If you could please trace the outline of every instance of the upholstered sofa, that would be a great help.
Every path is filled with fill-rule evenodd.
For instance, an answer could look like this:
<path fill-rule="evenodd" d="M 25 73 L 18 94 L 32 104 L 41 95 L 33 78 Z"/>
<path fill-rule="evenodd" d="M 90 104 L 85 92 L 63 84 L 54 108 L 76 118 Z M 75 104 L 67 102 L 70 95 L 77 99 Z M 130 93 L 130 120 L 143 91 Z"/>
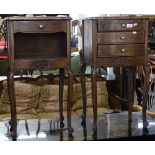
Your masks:
<path fill-rule="evenodd" d="M 37 78 L 27 78 L 29 77 L 21 78 L 17 78 L 14 83 L 15 85 L 16 104 L 17 110 L 17 118 L 20 119 L 59 119 L 59 94 L 58 96 L 59 87 L 58 83 L 59 79 L 58 76 L 48 75 L 46 76 L 41 76 Z M 114 112 L 114 110 L 110 109 L 109 102 L 109 98 L 106 83 L 103 79 L 99 79 L 97 83 L 98 99 L 98 114 L 109 113 Z M 82 93 L 80 81 L 78 76 L 74 78 L 73 92 L 72 113 L 72 117 L 77 116 L 81 116 L 82 112 Z M 5 80 L 1 82 L 1 84 L 2 88 L 0 100 L 0 120 L 10 119 L 10 103 L 8 95 L 7 82 L 6 80 Z M 93 111 L 92 109 L 91 86 L 90 79 L 88 76 L 86 79 L 87 101 L 87 115 L 92 115 Z M 67 102 L 67 85 L 65 85 L 64 88 L 64 96 L 63 100 L 64 104 L 63 111 L 64 111 L 64 115 L 66 118 Z"/>

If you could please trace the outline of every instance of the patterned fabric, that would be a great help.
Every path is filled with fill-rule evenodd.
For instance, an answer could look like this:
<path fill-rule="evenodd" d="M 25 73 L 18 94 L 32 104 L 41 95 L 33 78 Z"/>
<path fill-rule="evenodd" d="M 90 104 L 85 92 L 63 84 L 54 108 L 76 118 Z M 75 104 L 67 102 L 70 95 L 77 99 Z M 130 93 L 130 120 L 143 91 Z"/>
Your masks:
<path fill-rule="evenodd" d="M 57 84 L 48 84 L 49 82 L 46 78 L 44 79 L 41 78 L 36 81 L 30 81 L 26 83 L 25 83 L 21 81 L 15 81 L 14 85 L 15 85 L 16 104 L 17 108 L 17 118 L 20 119 L 52 119 L 56 120 L 59 119 L 59 85 Z M 108 98 L 108 94 L 106 86 L 106 81 L 97 81 L 98 104 L 98 113 L 100 114 L 113 112 L 113 110 L 109 109 Z M 83 107 L 82 104 L 82 92 L 81 85 L 78 81 L 79 81 L 77 78 L 77 81 L 73 86 L 73 91 L 72 116 L 81 116 Z M 10 119 L 10 104 L 8 95 L 7 82 L 3 80 L 3 87 L 2 94 L 0 100 L 0 120 L 9 119 Z M 86 78 L 87 102 L 87 113 L 92 115 L 92 98 L 91 85 L 90 78 Z M 68 86 L 64 84 L 63 101 L 63 105 L 64 117 L 66 117 L 67 106 L 68 90 Z"/>
<path fill-rule="evenodd" d="M 44 112 L 44 113 L 47 112 L 59 112 L 59 85 L 43 85 L 41 89 L 39 102 L 38 106 L 37 113 Z M 67 104 L 68 90 L 68 86 L 65 85 L 64 87 L 63 98 L 63 110 L 67 110 Z"/>
<path fill-rule="evenodd" d="M 36 114 L 36 112 L 37 104 L 39 99 L 39 95 L 41 88 L 40 86 L 33 85 L 28 83 L 24 83 L 19 81 L 15 81 L 14 84 L 15 88 L 16 104 L 17 109 L 17 113 L 22 114 L 20 113 L 27 114 Z M 8 81 L 3 81 L 3 89 L 0 101 L 0 114 L 3 114 L 10 113 L 10 103 L 8 95 L 7 82 Z"/>
<path fill-rule="evenodd" d="M 97 103 L 98 107 L 110 108 L 109 107 L 108 98 L 108 94 L 106 86 L 106 82 L 104 81 L 97 81 L 97 92 L 98 96 L 97 98 L 98 102 Z M 73 104 L 73 108 L 71 109 L 76 110 L 81 109 L 83 108 L 82 103 L 82 90 L 81 85 L 79 82 L 77 85 L 76 83 L 75 91 L 74 100 L 73 98 L 74 103 Z M 87 103 L 87 107 L 93 107 L 92 102 L 92 98 L 91 83 L 92 82 L 88 81 L 86 83 L 86 91 Z"/>
<path fill-rule="evenodd" d="M 44 87 L 43 85 L 40 93 L 40 97 L 39 101 L 38 108 L 37 112 L 59 112 L 59 85 L 44 85 Z M 68 86 L 66 85 L 64 85 L 63 98 L 63 110 L 66 111 L 67 111 L 67 106 L 68 90 Z M 80 84 L 73 84 L 73 103 L 75 103 L 76 98 L 78 90 L 77 92 L 78 87 L 76 86 Z"/>

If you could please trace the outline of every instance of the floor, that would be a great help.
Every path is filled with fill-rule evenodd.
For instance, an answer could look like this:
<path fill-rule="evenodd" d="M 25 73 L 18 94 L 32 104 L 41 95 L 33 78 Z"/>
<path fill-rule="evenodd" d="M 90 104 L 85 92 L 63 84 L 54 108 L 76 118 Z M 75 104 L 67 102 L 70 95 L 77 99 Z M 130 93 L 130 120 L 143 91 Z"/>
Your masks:
<path fill-rule="evenodd" d="M 67 126 L 66 125 L 66 120 L 64 120 L 65 126 L 63 130 L 59 130 L 59 121 L 45 120 L 46 119 L 39 120 L 33 119 L 35 120 L 20 120 L 18 123 L 18 136 L 17 140 L 20 141 L 58 141 L 62 140 L 66 141 L 70 140 L 79 141 L 88 140 L 86 141 L 95 140 L 153 140 L 155 137 L 155 119 L 153 119 L 149 117 L 147 117 L 147 119 L 149 123 L 148 129 L 148 133 L 144 136 L 143 129 L 141 113 L 137 112 L 133 112 L 133 117 L 132 115 L 133 120 L 131 126 L 131 130 L 129 130 L 127 112 L 120 112 L 122 113 L 117 113 L 100 115 L 98 118 L 98 128 L 97 135 L 93 137 L 92 122 L 92 117 L 87 117 L 86 126 L 86 130 L 84 130 L 80 123 L 81 123 L 81 119 L 77 117 L 73 118 L 72 121 L 72 125 L 74 129 L 74 133 L 73 134 L 74 138 L 72 139 L 68 138 Z M 9 121 L 4 121 L 6 122 L 0 122 L 0 140 L 3 141 L 10 141 L 12 140 L 10 131 L 9 130 L 10 126 L 9 125 Z"/>

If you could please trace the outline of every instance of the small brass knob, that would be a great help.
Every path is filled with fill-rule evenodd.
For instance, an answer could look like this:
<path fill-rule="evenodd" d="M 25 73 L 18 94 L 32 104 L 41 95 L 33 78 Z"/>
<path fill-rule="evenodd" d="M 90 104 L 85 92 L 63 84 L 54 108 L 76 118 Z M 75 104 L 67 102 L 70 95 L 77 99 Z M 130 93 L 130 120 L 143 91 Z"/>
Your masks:
<path fill-rule="evenodd" d="M 123 36 L 121 36 L 120 39 L 124 40 L 126 38 Z"/>
<path fill-rule="evenodd" d="M 121 49 L 121 51 L 123 54 L 126 50 L 127 49 Z"/>
<path fill-rule="evenodd" d="M 127 25 L 125 24 L 121 24 L 121 27 L 125 27 Z"/>
<path fill-rule="evenodd" d="M 45 27 L 41 24 L 40 23 L 39 28 L 43 29 L 41 28 L 43 28 Z"/>

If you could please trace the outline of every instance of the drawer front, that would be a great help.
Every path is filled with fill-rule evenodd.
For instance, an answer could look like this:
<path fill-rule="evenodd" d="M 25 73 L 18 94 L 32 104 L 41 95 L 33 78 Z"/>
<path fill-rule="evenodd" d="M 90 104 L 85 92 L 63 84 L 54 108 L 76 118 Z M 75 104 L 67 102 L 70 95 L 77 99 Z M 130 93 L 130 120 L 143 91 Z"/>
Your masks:
<path fill-rule="evenodd" d="M 67 22 L 65 21 L 13 21 L 14 32 L 66 32 L 67 28 Z"/>
<path fill-rule="evenodd" d="M 145 48 L 144 44 L 130 44 L 126 45 L 98 45 L 98 52 L 97 56 L 98 58 L 107 57 L 115 57 L 130 56 L 134 57 L 135 56 L 144 56 L 145 54 Z"/>
<path fill-rule="evenodd" d="M 109 32 L 101 33 L 97 33 L 97 42 L 98 44 L 111 43 L 144 43 L 144 33 L 143 31 L 137 32 L 139 31 L 134 31 L 130 32 Z"/>
<path fill-rule="evenodd" d="M 119 30 L 117 31 L 122 30 L 120 31 L 125 30 L 139 30 L 144 29 L 144 24 L 143 20 L 98 20 L 98 31 L 111 30 Z"/>
<path fill-rule="evenodd" d="M 97 67 L 103 66 L 104 68 L 104 66 L 107 67 L 112 67 L 125 66 L 129 66 L 142 65 L 147 64 L 147 60 L 144 56 L 141 56 L 137 57 L 124 57 L 126 58 L 122 57 L 118 57 L 116 58 L 112 57 L 106 58 L 108 57 L 104 58 L 98 58 L 97 61 Z"/>

